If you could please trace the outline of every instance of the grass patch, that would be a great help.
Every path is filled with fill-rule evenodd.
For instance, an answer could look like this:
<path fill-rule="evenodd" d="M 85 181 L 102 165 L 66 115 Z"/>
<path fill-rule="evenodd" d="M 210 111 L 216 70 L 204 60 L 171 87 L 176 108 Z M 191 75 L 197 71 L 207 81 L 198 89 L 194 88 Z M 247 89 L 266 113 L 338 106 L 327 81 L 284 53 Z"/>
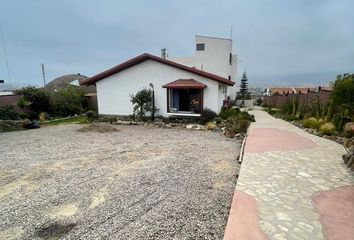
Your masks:
<path fill-rule="evenodd" d="M 43 125 L 50 126 L 54 126 L 64 124 L 86 124 L 90 123 L 86 116 L 78 116 L 76 117 L 64 118 L 52 120 L 40 123 Z"/>

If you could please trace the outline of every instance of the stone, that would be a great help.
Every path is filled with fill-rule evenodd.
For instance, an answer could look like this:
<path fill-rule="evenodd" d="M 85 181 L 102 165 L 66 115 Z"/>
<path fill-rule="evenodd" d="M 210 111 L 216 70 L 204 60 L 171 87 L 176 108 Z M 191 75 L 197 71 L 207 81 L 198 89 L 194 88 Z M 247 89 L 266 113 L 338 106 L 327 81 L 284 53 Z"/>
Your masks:
<path fill-rule="evenodd" d="M 345 153 L 347 154 L 343 154 L 342 157 L 343 160 L 345 164 L 347 164 L 351 156 L 351 154 L 349 153 Z"/>
<path fill-rule="evenodd" d="M 279 220 L 284 221 L 291 221 L 291 218 L 285 213 L 281 212 L 277 212 L 276 215 Z"/>

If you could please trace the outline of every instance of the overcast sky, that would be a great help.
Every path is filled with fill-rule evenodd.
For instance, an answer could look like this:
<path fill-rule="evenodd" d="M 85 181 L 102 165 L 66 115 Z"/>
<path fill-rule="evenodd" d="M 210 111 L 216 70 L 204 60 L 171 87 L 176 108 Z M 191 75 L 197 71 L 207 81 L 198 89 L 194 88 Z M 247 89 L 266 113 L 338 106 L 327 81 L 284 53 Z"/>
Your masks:
<path fill-rule="evenodd" d="M 0 0 L 0 19 L 5 42 L 12 84 L 16 86 L 25 84 L 42 85 L 41 63 L 45 64 L 48 81 L 65 74 L 78 73 L 91 76 L 130 58 L 145 52 L 160 55 L 160 48 L 167 47 L 170 56 L 179 56 L 192 55 L 194 51 L 194 38 L 196 34 L 220 37 L 230 37 L 230 27 L 233 26 L 234 51 L 240 57 L 238 80 L 242 70 L 246 69 L 251 86 L 294 85 L 325 84 L 334 78 L 337 73 L 354 72 L 354 0 L 295 0 L 291 1 L 273 0 L 224 1 L 220 0 L 178 0 L 112 1 L 68 0 Z M 0 40 L 0 78 L 9 81 L 3 47 Z"/>

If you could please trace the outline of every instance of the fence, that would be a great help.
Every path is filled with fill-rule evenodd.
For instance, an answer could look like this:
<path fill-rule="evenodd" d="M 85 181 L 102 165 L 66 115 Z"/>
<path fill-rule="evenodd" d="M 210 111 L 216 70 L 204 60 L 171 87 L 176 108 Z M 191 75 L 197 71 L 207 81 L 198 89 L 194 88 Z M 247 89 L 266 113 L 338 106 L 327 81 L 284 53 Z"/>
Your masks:
<path fill-rule="evenodd" d="M 309 91 L 306 93 L 287 94 L 283 95 L 265 96 L 263 97 L 263 101 L 266 106 L 277 107 L 275 108 L 280 108 L 285 104 L 288 102 L 293 100 L 294 96 L 300 107 L 304 106 L 306 107 L 310 107 L 316 104 L 320 103 L 321 105 L 325 105 L 329 102 L 329 98 L 331 93 L 331 90 L 324 90 L 320 89 L 317 91 Z"/>

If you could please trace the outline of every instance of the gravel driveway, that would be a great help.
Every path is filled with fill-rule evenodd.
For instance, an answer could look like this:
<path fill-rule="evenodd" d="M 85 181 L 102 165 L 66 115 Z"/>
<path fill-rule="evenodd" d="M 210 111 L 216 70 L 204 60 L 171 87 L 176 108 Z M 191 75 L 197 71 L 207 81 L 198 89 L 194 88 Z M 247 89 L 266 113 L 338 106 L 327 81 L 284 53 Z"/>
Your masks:
<path fill-rule="evenodd" d="M 120 131 L 111 133 L 77 132 L 81 125 L 63 125 L 32 130 L 16 132 L 0 133 L 0 239 L 222 239 L 239 167 L 236 160 L 240 145 L 234 140 L 228 139 L 218 133 L 183 129 L 164 129 L 140 126 L 118 126 Z"/>

